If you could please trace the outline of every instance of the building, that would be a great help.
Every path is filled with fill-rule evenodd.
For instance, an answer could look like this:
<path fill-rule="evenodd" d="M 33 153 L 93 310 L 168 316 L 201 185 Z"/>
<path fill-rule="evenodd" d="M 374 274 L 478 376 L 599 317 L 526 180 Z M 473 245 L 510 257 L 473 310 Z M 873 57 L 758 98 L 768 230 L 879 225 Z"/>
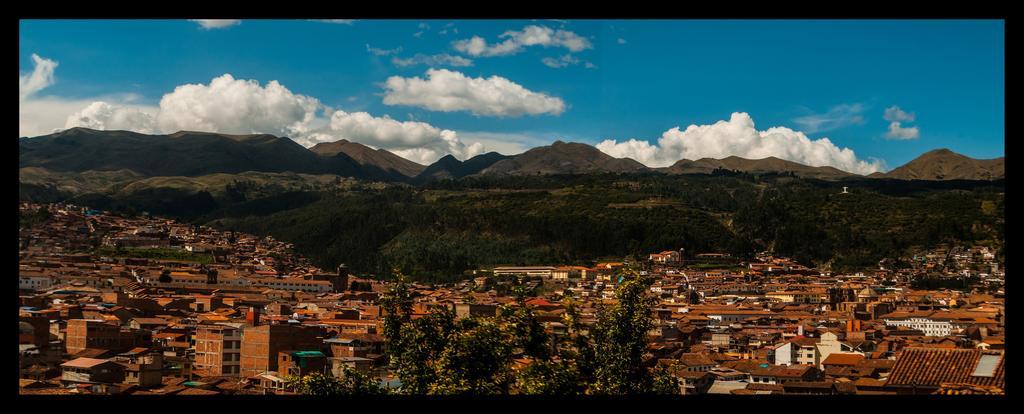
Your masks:
<path fill-rule="evenodd" d="M 254 282 L 254 284 L 264 286 L 273 289 L 289 291 L 298 291 L 314 293 L 327 293 L 339 288 L 338 284 L 340 279 L 331 275 L 332 281 L 322 280 L 311 280 L 299 278 L 269 278 L 260 282 Z"/>
<path fill-rule="evenodd" d="M 123 366 L 115 362 L 106 359 L 86 358 L 77 358 L 60 365 L 62 370 L 61 382 L 63 385 L 80 384 L 114 384 L 123 382 L 125 378 L 125 371 Z"/>
<path fill-rule="evenodd" d="M 339 264 L 337 267 L 336 273 L 332 274 L 323 274 L 315 276 L 314 280 L 331 282 L 332 290 L 334 293 L 349 291 L 349 272 L 348 267 L 344 264 Z"/>
<path fill-rule="evenodd" d="M 784 384 L 793 381 L 812 381 L 817 380 L 820 376 L 820 371 L 811 366 L 803 365 L 796 365 L 788 367 L 775 365 L 763 364 L 750 371 L 751 382 L 755 383 L 770 384 Z"/>
<path fill-rule="evenodd" d="M 648 260 L 660 264 L 672 264 L 679 263 L 682 261 L 680 252 L 676 251 L 662 251 L 662 252 L 649 255 Z"/>
<path fill-rule="evenodd" d="M 241 353 L 242 331 L 241 327 L 224 324 L 211 325 L 201 324 L 196 327 L 194 348 L 195 354 L 195 371 L 203 375 L 218 376 L 238 376 L 241 372 Z"/>
<path fill-rule="evenodd" d="M 89 348 L 108 349 L 118 351 L 122 351 L 149 344 L 151 336 L 150 332 L 141 330 L 123 329 L 116 325 L 107 323 L 101 320 L 83 319 L 73 319 L 68 321 L 65 335 L 66 349 L 69 354 L 74 354 Z"/>
<path fill-rule="evenodd" d="M 366 357 L 372 349 L 371 345 L 359 339 L 337 338 L 333 338 L 324 341 L 330 348 L 331 355 L 334 357 Z"/>
<path fill-rule="evenodd" d="M 247 326 L 242 330 L 241 355 L 241 375 L 247 377 L 258 375 L 265 372 L 278 370 L 278 358 L 281 351 L 298 349 L 305 350 L 319 350 L 324 340 L 320 337 L 323 332 L 315 328 L 285 324 L 276 324 L 274 325 Z"/>
<path fill-rule="evenodd" d="M 496 267 L 492 270 L 495 276 L 504 275 L 529 276 L 538 276 L 548 278 L 552 278 L 554 273 L 559 269 L 552 266 L 521 266 L 519 267 Z"/>
<path fill-rule="evenodd" d="M 463 319 L 472 316 L 492 317 L 496 315 L 497 311 L 497 305 L 493 304 L 457 303 L 455 307 L 456 318 Z"/>
<path fill-rule="evenodd" d="M 343 357 L 334 357 L 330 358 L 330 368 L 332 376 L 339 378 L 344 377 L 344 373 L 346 368 L 363 373 L 370 373 L 373 367 L 373 360 L 365 357 L 349 356 Z"/>
<path fill-rule="evenodd" d="M 931 336 L 942 337 L 951 335 L 954 331 L 954 327 L 953 320 L 948 317 L 942 317 L 933 312 L 922 313 L 910 312 L 893 312 L 882 316 L 882 321 L 888 326 L 892 326 L 917 330 L 922 332 L 927 336 Z"/>
<path fill-rule="evenodd" d="M 19 289 L 24 290 L 39 291 L 43 291 L 48 289 L 54 285 L 54 278 L 51 276 L 40 274 L 21 273 L 19 279 Z"/>
<path fill-rule="evenodd" d="M 325 354 L 320 351 L 311 350 L 298 351 L 294 350 L 279 351 L 278 358 L 278 371 L 280 375 L 288 377 L 295 376 L 300 377 L 315 373 L 325 374 L 331 370 L 328 367 L 328 360 Z"/>
<path fill-rule="evenodd" d="M 122 362 L 125 367 L 125 375 L 124 384 L 135 385 L 145 388 L 158 387 L 162 386 L 163 367 L 163 356 L 161 353 L 152 351 L 148 348 L 136 348 L 126 353 L 119 355 L 115 358 Z"/>

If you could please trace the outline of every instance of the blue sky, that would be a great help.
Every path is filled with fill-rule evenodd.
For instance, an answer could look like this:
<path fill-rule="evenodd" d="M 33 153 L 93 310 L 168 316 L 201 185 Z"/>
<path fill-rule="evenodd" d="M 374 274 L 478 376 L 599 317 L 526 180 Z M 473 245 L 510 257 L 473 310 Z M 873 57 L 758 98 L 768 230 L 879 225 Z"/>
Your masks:
<path fill-rule="evenodd" d="M 255 80 L 261 88 L 274 79 L 292 94 L 315 98 L 319 104 L 347 115 L 361 111 L 394 124 L 370 124 L 378 130 L 391 125 L 404 131 L 427 123 L 417 140 L 378 135 L 364 137 L 368 145 L 388 148 L 412 159 L 416 144 L 433 151 L 415 160 L 426 162 L 447 152 L 469 156 L 472 142 L 506 153 L 562 139 L 591 143 L 613 140 L 600 147 L 613 155 L 643 157 L 627 140 L 645 141 L 657 155 L 640 161 L 650 164 L 685 156 L 774 155 L 807 163 L 853 166 L 837 152 L 848 147 L 858 160 L 893 169 L 927 150 L 944 147 L 979 159 L 1004 156 L 1004 27 L 1002 21 L 823 21 L 493 20 L 471 21 L 402 20 L 392 21 L 358 20 L 341 24 L 310 21 L 246 20 L 220 28 L 204 28 L 192 21 L 21 21 L 20 26 L 20 70 L 24 83 L 37 67 L 33 55 L 57 63 L 51 76 L 22 100 L 22 131 L 46 133 L 72 124 L 62 119 L 74 114 L 86 125 L 105 127 L 125 125 L 117 110 L 82 115 L 73 109 L 99 100 L 117 107 L 133 107 L 153 118 L 147 125 L 191 126 L 183 120 L 201 117 L 204 125 L 234 133 L 240 123 L 215 119 L 214 110 L 184 114 L 161 114 L 160 99 L 184 84 L 210 85 L 212 79 L 228 73 L 236 80 Z M 748 114 L 758 132 L 779 126 L 802 132 L 811 142 L 827 137 L 837 155 L 821 156 L 817 144 L 797 147 L 799 139 L 784 131 L 770 146 L 745 142 L 738 118 L 732 130 L 723 124 L 739 111 Z M 446 110 L 438 109 L 451 89 L 478 77 L 484 94 L 503 92 L 501 108 L 468 101 Z M 554 37 L 531 44 L 524 34 L 514 50 L 494 56 L 458 48 L 454 42 L 480 37 L 488 48 L 526 32 L 533 25 Z M 435 86 L 432 97 L 411 88 L 398 93 L 384 85 L 390 77 L 428 79 L 428 68 L 460 73 L 456 80 Z M 303 144 L 340 137 L 360 139 L 367 130 L 356 125 L 326 128 L 330 113 L 317 114 L 322 135 L 310 134 Z M 668 136 L 686 143 L 658 142 L 671 128 L 720 123 L 720 128 Z M 391 59 L 408 59 L 418 54 L 472 62 L 453 66 L 451 60 L 401 66 Z M 522 95 L 561 102 L 561 109 L 531 101 L 508 103 Z M 461 148 L 439 143 L 442 129 L 456 132 Z M 260 132 L 298 134 L 297 130 L 267 124 Z M 502 77 L 520 89 L 489 85 L 492 76 Z M 908 116 L 886 119 L 885 110 L 896 106 Z M 412 104 L 385 104 L 388 93 Z M 542 61 L 564 59 L 562 67 L 550 67 Z M 896 133 L 889 133 L 894 118 L 900 123 Z"/>

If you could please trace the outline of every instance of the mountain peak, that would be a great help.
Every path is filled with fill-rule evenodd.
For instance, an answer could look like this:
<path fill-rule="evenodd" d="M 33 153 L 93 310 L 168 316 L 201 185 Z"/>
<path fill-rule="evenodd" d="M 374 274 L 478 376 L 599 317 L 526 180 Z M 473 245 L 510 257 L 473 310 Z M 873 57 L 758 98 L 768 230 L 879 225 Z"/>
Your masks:
<path fill-rule="evenodd" d="M 945 148 L 941 148 L 933 150 L 927 152 L 921 155 L 961 155 L 949 149 Z"/>
<path fill-rule="evenodd" d="M 1003 178 L 1005 174 L 1005 164 L 1003 158 L 991 159 L 975 159 L 955 152 L 945 148 L 941 148 L 926 152 L 907 163 L 884 174 L 883 177 L 910 180 L 990 180 Z"/>
<path fill-rule="evenodd" d="M 497 162 L 482 172 L 487 173 L 510 174 L 514 175 L 523 174 L 531 175 L 540 174 L 577 174 L 610 172 L 614 173 L 631 172 L 647 170 L 646 166 L 634 160 L 627 158 L 615 158 L 588 144 L 572 142 L 568 143 L 558 140 L 548 146 L 536 147 L 518 155 Z"/>

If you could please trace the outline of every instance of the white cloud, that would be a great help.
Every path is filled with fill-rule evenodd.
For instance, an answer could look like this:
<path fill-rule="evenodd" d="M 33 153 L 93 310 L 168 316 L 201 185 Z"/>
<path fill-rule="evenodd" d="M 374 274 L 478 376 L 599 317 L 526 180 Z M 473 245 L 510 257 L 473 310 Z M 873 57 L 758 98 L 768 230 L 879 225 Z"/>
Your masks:
<path fill-rule="evenodd" d="M 853 104 L 842 104 L 834 106 L 827 112 L 823 114 L 813 114 L 796 118 L 793 120 L 800 128 L 808 133 L 814 133 L 834 130 L 848 126 L 861 124 L 865 121 L 861 114 L 864 110 L 863 105 L 857 103 Z"/>
<path fill-rule="evenodd" d="M 462 142 L 454 131 L 440 129 L 424 122 L 408 121 L 398 121 L 387 116 L 375 117 L 365 112 L 348 113 L 340 110 L 333 113 L 327 126 L 317 130 L 299 142 L 310 147 L 319 142 L 335 141 L 339 139 L 346 139 L 376 148 L 384 148 L 403 157 L 422 164 L 432 163 L 446 154 L 451 154 L 460 159 L 469 158 L 484 152 L 484 145 L 478 142 L 468 145 Z"/>
<path fill-rule="evenodd" d="M 593 47 L 589 40 L 570 31 L 560 29 L 556 30 L 543 26 L 530 25 L 525 27 L 520 31 L 506 31 L 498 37 L 506 40 L 490 45 L 482 38 L 478 36 L 453 42 L 453 47 L 459 51 L 474 56 L 499 56 L 515 54 L 521 52 L 524 48 L 532 46 L 555 47 L 563 47 L 573 52 L 578 52 Z"/>
<path fill-rule="evenodd" d="M 459 32 L 458 28 L 454 27 L 454 23 L 449 23 L 445 25 L 443 29 L 438 32 L 441 35 L 447 35 L 449 32 L 450 28 L 450 32 L 454 34 L 458 34 Z"/>
<path fill-rule="evenodd" d="M 500 76 L 492 76 L 488 78 L 469 78 L 460 72 L 443 69 L 431 69 L 426 72 L 427 80 L 419 77 L 407 78 L 396 76 L 389 77 L 385 84 L 386 92 L 383 102 L 387 105 L 411 105 L 442 112 L 461 111 L 468 111 L 476 115 L 506 117 L 547 114 L 560 115 L 565 109 L 565 103 L 559 98 L 528 90 L 520 85 Z"/>
<path fill-rule="evenodd" d="M 891 106 L 893 107 L 886 108 L 883 116 L 885 120 L 890 121 L 915 121 L 915 113 L 908 113 L 904 111 L 897 106 Z"/>
<path fill-rule="evenodd" d="M 846 171 L 861 174 L 868 174 L 885 168 L 881 161 L 868 162 L 857 158 L 852 149 L 838 147 L 827 138 L 812 140 L 803 133 L 784 127 L 775 127 L 762 131 L 757 130 L 751 117 L 745 113 L 733 113 L 728 121 L 719 121 L 711 125 L 691 125 L 684 130 L 676 127 L 664 132 L 656 145 L 652 145 L 646 141 L 632 139 L 622 142 L 609 139 L 598 144 L 597 148 L 611 156 L 632 158 L 650 167 L 667 167 L 681 159 L 720 158 L 735 156 L 751 159 L 759 159 L 771 156 L 811 166 L 830 166 Z"/>
<path fill-rule="evenodd" d="M 889 126 L 886 136 L 888 139 L 907 140 L 915 139 L 919 138 L 919 129 L 916 127 L 902 127 L 900 121 L 892 121 Z"/>
<path fill-rule="evenodd" d="M 55 68 L 59 65 L 57 61 L 41 57 L 36 54 L 30 55 L 34 63 L 34 67 L 31 73 L 19 76 L 19 88 L 20 100 L 24 100 L 39 91 L 51 85 L 55 82 L 54 75 Z"/>
<path fill-rule="evenodd" d="M 580 63 L 579 59 L 575 57 L 570 54 L 566 54 L 557 58 L 547 57 L 542 59 L 542 63 L 547 66 L 553 68 L 560 68 Z"/>
<path fill-rule="evenodd" d="M 397 66 L 403 67 L 415 65 L 438 66 L 442 66 L 465 67 L 473 65 L 473 61 L 464 57 L 445 54 L 426 55 L 419 53 L 409 58 L 403 59 L 396 56 L 392 58 L 392 63 Z"/>
<path fill-rule="evenodd" d="M 156 121 L 152 110 L 144 107 L 114 104 L 98 101 L 92 103 L 81 110 L 67 117 L 64 128 L 81 127 L 103 130 L 126 130 L 149 134 L 156 133 Z"/>
<path fill-rule="evenodd" d="M 617 41 L 618 44 L 623 45 L 621 44 L 626 44 L 627 42 L 626 40 L 622 38 L 618 38 Z"/>
<path fill-rule="evenodd" d="M 196 22 L 201 27 L 207 30 L 224 28 L 240 24 L 242 20 L 236 19 L 190 19 L 190 21 Z"/>
<path fill-rule="evenodd" d="M 256 80 L 237 80 L 228 73 L 212 80 L 209 85 L 197 84 L 187 84 L 176 87 L 174 91 L 163 96 L 157 120 L 161 131 L 191 130 L 241 134 L 256 133 L 266 133 L 282 136 L 290 136 L 308 131 L 321 105 L 317 99 L 293 93 L 273 79 L 263 87 Z"/>
<path fill-rule="evenodd" d="M 366 43 L 367 51 L 376 56 L 382 56 L 393 55 L 398 53 L 402 51 L 402 48 L 400 47 L 393 49 L 385 49 L 375 48 Z"/>

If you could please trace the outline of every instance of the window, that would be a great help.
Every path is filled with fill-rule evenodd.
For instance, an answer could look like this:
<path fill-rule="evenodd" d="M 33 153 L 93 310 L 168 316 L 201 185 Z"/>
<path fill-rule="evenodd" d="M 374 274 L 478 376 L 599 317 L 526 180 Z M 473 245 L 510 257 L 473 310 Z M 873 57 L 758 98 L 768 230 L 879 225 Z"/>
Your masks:
<path fill-rule="evenodd" d="M 979 360 L 975 369 L 972 374 L 972 376 L 983 377 L 993 377 L 1001 359 L 1001 355 L 982 355 Z"/>

